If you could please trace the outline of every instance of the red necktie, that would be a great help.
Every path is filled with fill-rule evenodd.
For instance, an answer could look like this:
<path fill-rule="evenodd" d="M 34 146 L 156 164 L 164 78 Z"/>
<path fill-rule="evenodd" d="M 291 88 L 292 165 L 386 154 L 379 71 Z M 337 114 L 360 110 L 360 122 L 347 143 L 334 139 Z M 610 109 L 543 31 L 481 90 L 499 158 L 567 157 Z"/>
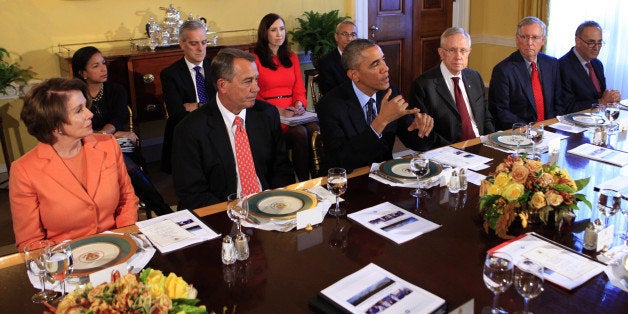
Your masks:
<path fill-rule="evenodd" d="M 537 117 L 537 121 L 544 121 L 544 102 L 543 93 L 536 64 L 535 62 L 531 62 L 531 69 L 532 67 L 531 76 L 531 80 L 532 88 L 536 105 Z"/>
<path fill-rule="evenodd" d="M 588 68 L 589 72 L 589 75 L 598 94 L 598 96 L 601 92 L 601 88 L 597 77 L 595 71 L 590 62 L 588 62 L 584 65 Z"/>
<path fill-rule="evenodd" d="M 458 111 L 461 118 L 462 127 L 461 131 L 461 140 L 466 140 L 471 139 L 476 137 L 472 127 L 470 116 L 461 90 L 458 84 L 460 79 L 459 77 L 452 77 L 454 84 L 454 88 L 455 100 Z"/>
<path fill-rule="evenodd" d="M 235 138 L 235 145 L 237 166 L 242 190 L 241 192 L 241 196 L 245 196 L 260 192 L 260 187 L 258 182 L 247 133 L 242 124 L 242 118 L 236 116 L 234 123 L 236 125 Z"/>

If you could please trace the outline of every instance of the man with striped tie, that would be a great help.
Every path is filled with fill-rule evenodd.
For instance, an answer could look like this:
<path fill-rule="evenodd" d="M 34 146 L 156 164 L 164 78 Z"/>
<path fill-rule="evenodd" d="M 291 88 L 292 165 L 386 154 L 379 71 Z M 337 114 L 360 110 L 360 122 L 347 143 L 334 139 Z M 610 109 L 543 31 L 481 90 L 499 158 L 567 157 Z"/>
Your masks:
<path fill-rule="evenodd" d="M 190 112 L 209 102 L 214 97 L 216 92 L 213 86 L 209 75 L 210 59 L 206 58 L 207 32 L 205 24 L 197 20 L 191 20 L 183 23 L 180 29 L 180 39 L 179 44 L 184 53 L 183 57 L 162 71 L 160 75 L 164 98 L 168 112 L 168 118 L 165 128 L 162 155 L 162 171 L 170 173 L 171 168 L 171 156 L 172 136 L 175 126 Z"/>
<path fill-rule="evenodd" d="M 216 96 L 203 106 L 187 115 L 175 128 L 173 146 L 173 180 L 175 190 L 180 200 L 179 208 L 193 209 L 225 201 L 230 194 L 249 195 L 266 189 L 282 187 L 295 182 L 293 170 L 288 158 L 277 108 L 265 102 L 255 99 L 259 89 L 257 82 L 259 76 L 253 54 L 236 49 L 226 48 L 220 51 L 211 64 L 210 73 L 217 90 Z"/>

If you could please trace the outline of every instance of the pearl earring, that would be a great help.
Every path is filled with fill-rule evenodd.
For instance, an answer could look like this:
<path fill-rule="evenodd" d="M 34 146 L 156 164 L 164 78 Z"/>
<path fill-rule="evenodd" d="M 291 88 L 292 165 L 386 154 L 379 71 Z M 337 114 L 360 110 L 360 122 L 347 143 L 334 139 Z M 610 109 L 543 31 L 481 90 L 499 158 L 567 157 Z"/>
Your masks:
<path fill-rule="evenodd" d="M 58 135 L 59 134 L 63 134 L 64 133 L 60 130 L 57 130 Z"/>

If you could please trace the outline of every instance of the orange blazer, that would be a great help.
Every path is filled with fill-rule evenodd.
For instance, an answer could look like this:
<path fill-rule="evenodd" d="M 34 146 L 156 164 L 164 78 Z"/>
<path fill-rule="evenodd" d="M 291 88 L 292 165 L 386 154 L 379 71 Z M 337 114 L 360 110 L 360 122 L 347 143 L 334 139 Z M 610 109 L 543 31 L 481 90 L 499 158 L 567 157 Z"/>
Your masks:
<path fill-rule="evenodd" d="M 16 245 L 19 250 L 34 240 L 47 239 L 58 241 L 73 239 L 132 224 L 137 221 L 138 199 L 135 194 L 125 167 L 120 146 L 111 135 L 94 134 L 83 138 L 83 149 L 85 149 L 87 185 L 86 190 L 67 168 L 52 146 L 48 144 L 40 143 L 33 149 L 10 165 L 9 194 Z"/>

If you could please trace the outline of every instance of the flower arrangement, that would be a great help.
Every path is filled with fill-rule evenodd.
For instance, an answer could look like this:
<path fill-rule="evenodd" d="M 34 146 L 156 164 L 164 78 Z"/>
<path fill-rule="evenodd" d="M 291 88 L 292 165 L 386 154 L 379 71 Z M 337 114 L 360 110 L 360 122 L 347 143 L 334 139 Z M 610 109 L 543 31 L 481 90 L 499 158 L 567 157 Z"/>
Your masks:
<path fill-rule="evenodd" d="M 523 228 L 527 226 L 529 215 L 533 214 L 538 216 L 543 223 L 547 223 L 549 213 L 555 211 L 558 216 L 577 208 L 577 201 L 583 201 L 591 208 L 591 203 L 581 194 L 576 193 L 587 185 L 590 178 L 586 178 L 578 180 L 573 180 L 565 169 L 561 169 L 555 164 L 544 164 L 539 161 L 527 159 L 525 155 L 521 157 L 507 156 L 486 179 L 481 182 L 480 191 L 480 212 L 483 217 L 485 232 L 492 228 L 498 236 L 505 239 L 514 237 L 507 234 L 508 229 L 517 216 L 521 219 Z"/>
<path fill-rule="evenodd" d="M 204 306 L 196 306 L 199 301 L 196 297 L 198 291 L 172 272 L 166 278 L 161 271 L 148 268 L 142 271 L 139 275 L 127 274 L 121 277 L 112 275 L 112 282 L 104 283 L 94 287 L 90 284 L 81 287 L 68 294 L 58 305 L 55 313 L 137 313 L 150 314 L 183 313 L 208 313 Z"/>

